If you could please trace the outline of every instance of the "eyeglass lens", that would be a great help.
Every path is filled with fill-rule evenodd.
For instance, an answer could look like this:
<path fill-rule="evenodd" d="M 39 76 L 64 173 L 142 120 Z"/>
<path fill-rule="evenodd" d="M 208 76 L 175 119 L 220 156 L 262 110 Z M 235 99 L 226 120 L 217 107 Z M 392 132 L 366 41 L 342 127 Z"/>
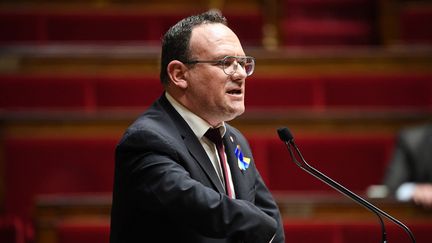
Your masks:
<path fill-rule="evenodd" d="M 228 75 L 232 75 L 236 72 L 239 65 L 244 69 L 248 77 L 249 76 L 253 73 L 255 63 L 253 58 L 249 57 L 238 57 L 228 56 L 223 59 L 223 68 L 224 72 Z"/>

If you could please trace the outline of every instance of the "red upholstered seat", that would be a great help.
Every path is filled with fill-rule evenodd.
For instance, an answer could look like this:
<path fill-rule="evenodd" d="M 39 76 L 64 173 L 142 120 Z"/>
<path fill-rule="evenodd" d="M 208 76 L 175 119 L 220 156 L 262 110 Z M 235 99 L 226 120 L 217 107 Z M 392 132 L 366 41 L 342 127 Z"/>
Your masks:
<path fill-rule="evenodd" d="M 109 221 L 101 221 L 103 220 L 96 221 L 89 219 L 82 219 L 69 222 L 61 222 L 56 226 L 57 240 L 58 243 L 104 243 L 109 242 L 109 234 L 110 230 Z"/>
<path fill-rule="evenodd" d="M 162 95 L 163 89 L 162 85 L 158 77 L 104 77 L 99 79 L 96 84 L 95 91 L 96 106 L 100 109 L 119 108 L 131 108 L 144 109 L 151 104 L 157 98 Z"/>
<path fill-rule="evenodd" d="M 14 44 L 19 43 L 29 43 L 44 44 L 57 43 L 80 44 L 90 43 L 105 44 L 132 42 L 139 42 L 154 45 L 160 45 L 160 40 L 169 27 L 181 19 L 194 13 L 190 10 L 179 10 L 174 11 L 143 9 L 80 9 L 59 8 L 53 10 L 31 9 L 0 9 L 0 43 Z M 229 24 L 246 45 L 260 45 L 262 37 L 262 26 L 263 22 L 261 12 L 257 11 L 250 12 L 246 14 L 235 12 L 229 12 L 225 14 L 230 20 Z"/>
<path fill-rule="evenodd" d="M 27 75 L 23 74 L 11 75 L 0 75 L 0 108 L 11 111 L 18 110 L 70 110 L 93 111 L 98 109 L 119 108 L 138 108 L 143 109 L 149 105 L 162 94 L 163 89 L 158 77 L 137 76 L 133 77 L 115 76 L 109 76 L 103 75 L 99 76 L 73 75 Z"/>
<path fill-rule="evenodd" d="M 247 109 L 267 109 L 296 108 L 306 108 L 321 107 L 322 103 L 322 86 L 319 78 L 313 77 L 292 77 L 288 75 L 281 77 L 268 77 L 252 76 L 247 80 L 246 87 L 246 95 L 245 102 Z"/>
<path fill-rule="evenodd" d="M 285 0 L 281 2 L 281 39 L 283 45 L 307 46 L 314 45 L 320 46 L 323 45 L 367 45 L 376 44 L 376 26 L 375 17 L 376 5 L 375 1 L 367 0 L 312 0 L 308 1 L 294 0 Z"/>
<path fill-rule="evenodd" d="M 379 221 L 374 222 L 351 222 L 341 227 L 341 233 L 344 240 L 343 242 L 381 242 L 382 237 L 381 228 Z M 392 227 L 390 226 L 386 226 L 387 231 Z M 394 242 L 392 240 L 388 242 Z M 388 234 L 391 232 L 387 232 Z M 393 236 L 390 238 L 394 238 Z"/>
<path fill-rule="evenodd" d="M 380 242 L 381 238 L 381 228 L 378 221 L 376 222 L 351 222 L 343 225 L 341 229 L 342 237 L 345 240 L 342 242 Z M 430 242 L 430 232 L 432 229 L 432 224 L 428 222 L 411 222 L 407 221 L 409 222 L 404 222 L 409 228 L 412 232 L 415 238 L 417 243 L 425 243 Z M 385 225 L 387 234 L 387 242 L 402 243 L 407 243 L 411 242 L 410 237 L 405 230 L 393 223 L 389 221 L 385 221 Z"/>
<path fill-rule="evenodd" d="M 26 42 L 30 41 L 38 43 L 38 40 L 43 38 L 40 32 L 41 27 L 42 27 L 38 17 L 34 14 L 20 12 L 10 11 L 0 11 L 0 32 L 2 33 L 0 36 L 0 42 L 6 43 L 21 42 Z"/>
<path fill-rule="evenodd" d="M 286 242 L 307 243 L 313 242 L 328 243 L 338 243 L 349 242 L 353 243 L 376 242 L 380 242 L 381 238 L 381 228 L 378 221 L 360 221 L 344 220 L 346 221 L 298 220 L 290 219 L 284 221 L 284 229 L 286 237 Z M 58 243 L 71 243 L 80 242 L 85 243 L 104 242 L 108 242 L 109 236 L 109 222 L 103 220 L 79 219 L 79 220 L 60 222 L 56 227 Z M 413 232 L 418 243 L 428 243 L 430 239 L 430 231 L 432 228 L 432 224 L 427 222 L 408 222 L 407 224 Z M 388 242 L 402 243 L 406 243 L 410 242 L 409 237 L 404 230 L 389 222 L 386 222 L 386 229 Z"/>
<path fill-rule="evenodd" d="M 268 147 L 269 143 L 267 138 L 258 136 L 248 136 L 248 140 L 252 150 L 254 158 L 255 163 L 258 170 L 265 183 L 268 185 L 269 181 L 269 177 L 270 173 L 269 169 L 268 152 Z"/>
<path fill-rule="evenodd" d="M 3 34 L 1 35 L 0 42 L 12 44 L 17 43 L 24 43 L 28 42 L 41 44 L 56 43 L 88 43 L 97 42 L 98 44 L 118 42 L 142 42 L 159 44 L 162 36 L 169 27 L 189 13 L 159 12 L 116 10 L 109 10 L 109 9 L 93 11 L 88 9 L 77 9 L 73 10 L 65 8 L 61 8 L 53 11 L 47 10 L 10 9 L 12 10 L 3 9 L 0 13 L 0 30 Z"/>
<path fill-rule="evenodd" d="M 339 75 L 323 75 L 319 77 L 312 76 L 306 77 L 290 77 L 289 75 L 282 77 L 256 77 L 252 76 L 247 83 L 246 99 L 245 99 L 247 110 L 260 109 L 299 109 L 305 108 L 310 109 L 323 110 L 342 109 L 380 111 L 405 110 L 432 110 L 432 76 L 427 74 L 368 74 L 341 74 Z"/>
<path fill-rule="evenodd" d="M 36 109 L 83 109 L 94 108 L 94 96 L 92 88 L 95 79 L 90 77 L 57 76 L 21 75 L 6 75 L 0 76 L 0 107 L 7 110 Z"/>
<path fill-rule="evenodd" d="M 430 31 L 432 28 L 432 5 L 429 1 L 427 4 L 418 4 L 418 6 L 415 5 L 404 8 L 401 9 L 400 16 L 400 37 L 403 42 L 409 44 L 432 44 L 432 32 Z"/>
<path fill-rule="evenodd" d="M 429 75 L 414 75 L 382 75 L 340 76 L 324 77 L 323 81 L 325 88 L 325 104 L 327 107 L 340 108 L 351 108 L 356 107 L 360 108 L 381 109 L 423 109 L 430 110 L 432 107 L 432 77 Z"/>
<path fill-rule="evenodd" d="M 114 149 L 118 139 L 112 138 L 5 138 L 4 143 L 5 179 L 5 210 L 7 214 L 21 216 L 24 218 L 31 218 L 35 205 L 35 199 L 37 195 L 44 194 L 87 193 L 98 193 L 111 192 L 113 183 L 114 157 Z"/>
<path fill-rule="evenodd" d="M 305 109 L 322 111 L 336 109 L 366 110 L 375 111 L 409 110 L 417 111 L 421 110 L 428 111 L 432 109 L 432 75 L 411 74 L 398 75 L 394 74 L 354 75 L 343 74 L 338 75 L 310 76 L 268 76 L 253 76 L 247 80 L 246 101 L 247 111 L 268 110 L 285 111 L 291 109 Z M 80 75 L 64 75 L 58 74 L 46 75 L 4 74 L 0 77 L 0 108 L 7 110 L 81 110 L 92 111 L 121 108 L 144 109 L 163 93 L 163 88 L 157 75 L 150 76 L 140 75 L 136 76 Z"/>
<path fill-rule="evenodd" d="M 25 228 L 24 224 L 18 217 L 14 217 L 4 216 L 0 218 L 0 242 L 5 243 L 25 243 L 27 238 L 26 239 Z"/>
<path fill-rule="evenodd" d="M 340 230 L 340 225 L 330 224 L 322 222 L 303 221 L 299 221 L 291 220 L 290 221 L 286 220 L 284 223 L 284 229 L 286 240 L 286 242 L 307 243 L 315 242 L 326 243 L 342 243 L 341 239 Z"/>
<path fill-rule="evenodd" d="M 293 45 L 297 46 L 308 45 L 367 45 L 372 43 L 372 28 L 369 24 L 362 21 L 353 20 L 349 21 L 345 21 L 329 19 L 317 19 L 299 18 L 286 19 L 281 22 L 282 28 L 283 30 L 281 34 L 284 45 Z"/>
<path fill-rule="evenodd" d="M 300 220 L 290 219 L 288 220 L 284 220 L 284 228 L 286 236 L 286 242 L 307 243 L 314 242 L 339 243 L 348 242 L 353 243 L 376 242 L 380 242 L 382 238 L 381 235 L 381 227 L 378 221 L 358 221 L 348 220 L 340 221 L 330 220 L 326 221 L 320 220 Z M 430 242 L 430 230 L 432 230 L 432 224 L 429 222 L 417 222 L 407 222 L 406 224 L 412 231 L 417 243 L 426 243 Z M 407 243 L 411 242 L 408 234 L 400 227 L 390 222 L 385 221 L 388 242 L 403 243 Z"/>
<path fill-rule="evenodd" d="M 239 11 L 234 10 L 234 11 L 223 12 L 224 16 L 228 19 L 228 26 L 234 31 L 241 41 L 242 45 L 247 46 L 261 46 L 263 37 L 263 15 L 262 11 L 249 11 L 245 12 Z"/>
<path fill-rule="evenodd" d="M 313 136 L 305 137 L 300 136 L 296 136 L 296 143 L 306 160 L 309 164 L 327 175 L 343 185 L 355 191 L 364 191 L 368 186 L 380 183 L 383 177 L 386 165 L 389 160 L 394 142 L 393 136 L 381 136 L 377 135 L 357 136 Z M 301 169 L 292 162 L 288 151 L 283 143 L 276 138 L 269 141 L 267 166 L 270 189 L 284 191 L 328 191 L 333 189 L 328 186 Z"/>
<path fill-rule="evenodd" d="M 432 224 L 431 226 L 430 222 L 408 222 L 407 225 L 412 231 L 418 243 L 424 243 L 429 242 L 431 238 L 431 234 L 430 233 L 432 229 Z M 400 235 L 401 231 L 400 229 L 399 229 L 397 229 Z M 405 240 L 404 242 L 408 242 L 410 241 Z M 405 232 L 403 232 L 401 233 L 405 235 Z M 404 236 L 405 238 L 406 239 L 406 236 Z M 393 227 L 396 228 L 396 226 Z"/>

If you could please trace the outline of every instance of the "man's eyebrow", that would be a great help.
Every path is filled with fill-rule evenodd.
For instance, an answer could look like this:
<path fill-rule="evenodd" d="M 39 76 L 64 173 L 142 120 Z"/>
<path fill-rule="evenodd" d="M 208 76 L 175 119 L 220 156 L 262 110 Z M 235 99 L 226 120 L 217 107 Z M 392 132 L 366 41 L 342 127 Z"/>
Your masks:
<path fill-rule="evenodd" d="M 231 55 L 229 55 L 223 54 L 225 55 L 220 55 L 216 56 L 215 60 L 221 60 L 226 57 L 229 56 Z"/>

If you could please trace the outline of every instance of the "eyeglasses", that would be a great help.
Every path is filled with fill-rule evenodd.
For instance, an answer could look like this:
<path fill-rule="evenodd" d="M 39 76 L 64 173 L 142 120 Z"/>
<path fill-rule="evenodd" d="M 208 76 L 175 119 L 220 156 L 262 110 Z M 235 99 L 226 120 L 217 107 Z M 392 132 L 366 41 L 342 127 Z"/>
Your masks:
<path fill-rule="evenodd" d="M 206 63 L 210 63 L 215 64 L 221 66 L 225 74 L 229 76 L 233 75 L 237 70 L 239 65 L 244 69 L 247 75 L 248 76 L 249 76 L 253 73 L 255 65 L 255 58 L 248 56 L 225 56 L 223 59 L 219 60 L 193 60 L 182 63 L 189 64 Z"/>

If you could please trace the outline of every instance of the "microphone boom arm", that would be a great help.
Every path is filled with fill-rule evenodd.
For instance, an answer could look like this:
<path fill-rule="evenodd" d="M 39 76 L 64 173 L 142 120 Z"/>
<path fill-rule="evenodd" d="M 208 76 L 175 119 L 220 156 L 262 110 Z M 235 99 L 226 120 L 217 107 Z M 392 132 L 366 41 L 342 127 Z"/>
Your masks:
<path fill-rule="evenodd" d="M 286 139 L 283 135 L 280 134 L 281 139 L 286 145 L 289 151 L 291 157 L 294 162 L 302 169 L 310 174 L 343 194 L 348 197 L 377 215 L 381 225 L 382 233 L 382 242 L 385 243 L 387 242 L 387 237 L 385 229 L 385 225 L 381 216 L 383 216 L 393 222 L 406 231 L 410 238 L 413 243 L 416 242 L 413 234 L 409 228 L 401 222 L 387 213 L 382 210 L 356 194 L 346 188 L 321 172 L 308 164 L 302 155 L 300 151 L 294 142 L 291 134 L 288 135 L 292 137 L 290 139 Z M 297 160 L 291 146 L 294 148 L 301 162 Z M 282 131 L 278 131 L 279 133 Z"/>

